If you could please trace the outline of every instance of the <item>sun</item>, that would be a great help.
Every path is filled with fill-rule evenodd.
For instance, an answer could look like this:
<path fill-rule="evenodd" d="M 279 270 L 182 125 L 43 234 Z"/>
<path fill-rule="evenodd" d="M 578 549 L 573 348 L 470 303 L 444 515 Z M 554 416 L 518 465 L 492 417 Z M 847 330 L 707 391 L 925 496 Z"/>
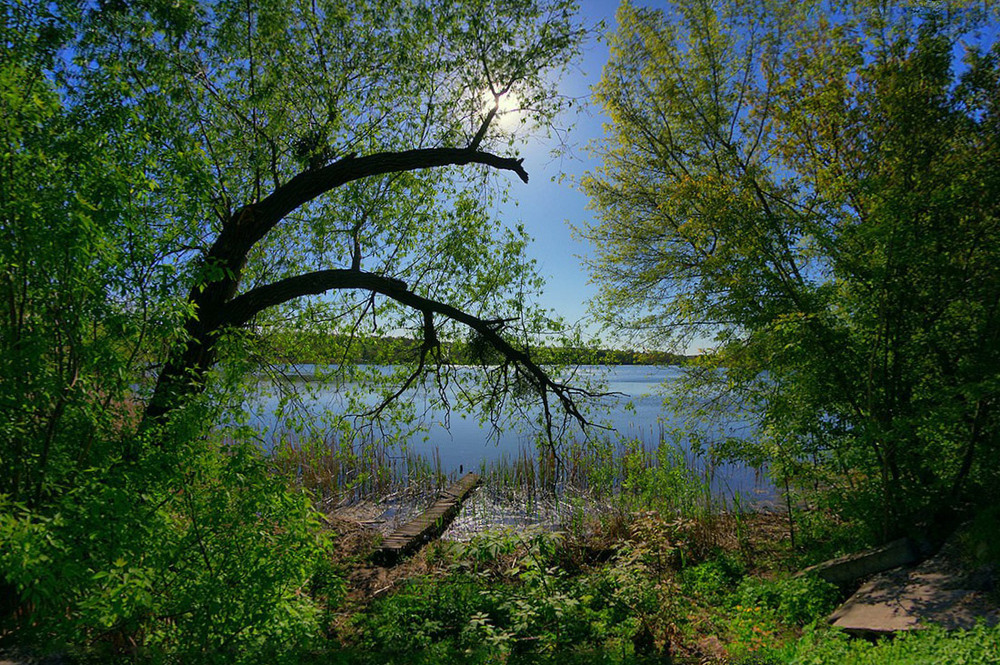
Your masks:
<path fill-rule="evenodd" d="M 504 130 L 511 131 L 521 124 L 523 115 L 523 109 L 521 101 L 515 93 L 508 92 L 496 97 L 490 90 L 483 93 L 483 101 L 484 113 L 488 113 L 496 106 L 497 110 L 494 120 L 495 125 Z"/>

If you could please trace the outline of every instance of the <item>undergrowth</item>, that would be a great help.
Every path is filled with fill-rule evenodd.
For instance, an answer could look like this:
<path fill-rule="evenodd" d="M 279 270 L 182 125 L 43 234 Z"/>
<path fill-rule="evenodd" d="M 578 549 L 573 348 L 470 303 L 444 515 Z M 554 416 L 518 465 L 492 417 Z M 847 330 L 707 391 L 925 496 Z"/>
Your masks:
<path fill-rule="evenodd" d="M 737 519 L 716 514 L 710 524 L 687 518 L 664 519 L 656 510 L 632 514 L 625 525 L 612 525 L 620 533 L 609 554 L 601 534 L 490 532 L 460 546 L 426 548 L 423 572 L 402 582 L 394 593 L 354 608 L 351 620 L 340 636 L 344 647 L 331 662 L 374 663 L 470 662 L 475 663 L 716 663 L 728 665 L 857 665 L 1000 662 L 1000 628 L 979 627 L 971 631 L 927 630 L 876 643 L 850 639 L 824 620 L 843 598 L 843 591 L 819 578 L 791 573 L 804 556 L 775 534 L 782 524 L 780 515 L 764 513 L 741 515 L 740 526 L 749 536 L 741 541 L 733 535 Z"/>
<path fill-rule="evenodd" d="M 824 665 L 828 664 L 863 665 L 994 665 L 1000 661 L 1000 627 L 991 627 L 981 624 L 971 630 L 948 631 L 936 627 L 918 631 L 905 632 L 892 639 L 883 639 L 875 643 L 860 639 L 852 639 L 840 631 L 809 626 L 800 640 L 790 644 L 784 651 L 782 662 L 791 665 Z"/>

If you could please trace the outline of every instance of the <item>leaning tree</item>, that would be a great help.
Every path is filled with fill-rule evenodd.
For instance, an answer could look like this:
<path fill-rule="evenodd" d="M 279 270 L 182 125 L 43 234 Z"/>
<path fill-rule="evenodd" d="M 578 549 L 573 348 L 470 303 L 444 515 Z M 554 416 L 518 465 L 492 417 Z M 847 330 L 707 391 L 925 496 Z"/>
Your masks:
<path fill-rule="evenodd" d="M 123 169 L 134 169 L 123 225 L 134 227 L 146 256 L 130 258 L 130 277 L 138 283 L 162 285 L 173 300 L 174 327 L 143 415 L 143 429 L 160 421 L 203 389 L 226 333 L 241 329 L 264 330 L 305 296 L 327 295 L 299 308 L 331 330 L 353 335 L 368 316 L 375 332 L 408 329 L 420 340 L 413 371 L 401 379 L 404 386 L 412 384 L 433 358 L 441 361 L 441 338 L 458 336 L 456 323 L 500 353 L 502 384 L 527 384 L 541 400 L 546 423 L 552 424 L 552 399 L 578 418 L 572 391 L 546 374 L 527 352 L 527 297 L 536 284 L 521 231 L 499 228 L 488 219 L 495 201 L 506 193 L 506 183 L 490 173 L 510 173 L 527 184 L 529 175 L 514 151 L 516 129 L 549 126 L 564 102 L 555 88 L 555 75 L 571 61 L 583 35 L 570 2 L 305 2 L 107 3 L 80 16 L 82 30 L 76 60 L 61 71 L 68 98 L 96 115 L 110 150 L 121 152 Z M 124 287 L 123 306 L 137 308 L 148 290 Z"/>
<path fill-rule="evenodd" d="M 239 397 L 223 379 L 251 367 L 267 333 L 305 325 L 343 343 L 343 371 L 354 368 L 351 339 L 382 334 L 413 337 L 407 368 L 383 394 L 390 400 L 434 366 L 442 387 L 453 378 L 448 355 L 459 343 L 496 352 L 488 372 L 495 384 L 541 399 L 546 419 L 575 411 L 572 391 L 543 372 L 529 350 L 532 333 L 545 325 L 529 301 L 538 281 L 526 256 L 524 231 L 496 224 L 491 216 L 514 176 L 526 182 L 529 175 L 514 150 L 518 131 L 549 127 L 562 104 L 555 77 L 571 60 L 584 34 L 568 1 L 320 0 L 59 0 L 4 3 L 0 22 L 0 468 L 0 633 L 50 650 L 83 645 L 193 653 L 192 661 L 226 652 L 226 662 L 258 662 L 312 641 L 323 629 L 316 599 L 326 537 L 306 496 L 275 477 L 248 436 L 220 446 L 201 409 Z M 492 415 L 489 391 L 460 393 Z"/>

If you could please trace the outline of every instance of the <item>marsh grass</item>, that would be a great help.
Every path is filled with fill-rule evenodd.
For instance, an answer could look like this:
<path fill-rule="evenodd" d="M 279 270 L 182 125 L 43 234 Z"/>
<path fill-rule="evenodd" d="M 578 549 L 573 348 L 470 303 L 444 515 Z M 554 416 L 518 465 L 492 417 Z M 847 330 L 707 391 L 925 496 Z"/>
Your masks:
<path fill-rule="evenodd" d="M 484 527 L 491 523 L 501 526 L 532 524 L 551 528 L 592 529 L 594 520 L 610 520 L 615 514 L 649 510 L 690 519 L 702 519 L 740 505 L 739 501 L 716 491 L 715 466 L 690 452 L 661 428 L 639 437 L 617 437 L 596 441 L 569 443 L 558 453 L 544 448 L 534 452 L 522 447 L 514 457 L 504 457 L 480 468 L 483 488 L 468 510 L 473 521 Z"/>
<path fill-rule="evenodd" d="M 635 437 L 616 437 L 563 444 L 560 449 L 520 447 L 516 452 L 480 466 L 481 485 L 443 538 L 461 541 L 492 528 L 523 527 L 568 531 L 581 534 L 599 531 L 630 513 L 653 510 L 662 514 L 705 522 L 720 514 L 753 510 L 754 505 L 738 494 L 719 493 L 715 465 L 689 451 L 662 426 Z M 329 513 L 363 504 L 369 505 L 368 521 L 387 529 L 432 503 L 438 491 L 457 479 L 458 471 L 443 469 L 438 449 L 427 457 L 410 450 L 372 442 L 348 442 L 334 438 L 309 438 L 289 431 L 276 434 L 271 450 L 275 470 L 312 493 L 322 510 Z"/>
<path fill-rule="evenodd" d="M 319 505 L 326 509 L 353 505 L 363 501 L 384 501 L 407 497 L 421 497 L 432 493 L 453 481 L 457 474 L 443 472 L 439 451 L 435 450 L 430 457 L 369 441 L 352 442 L 339 440 L 335 437 L 315 439 L 285 431 L 277 435 L 271 447 L 271 457 L 273 468 L 292 482 L 310 491 Z"/>

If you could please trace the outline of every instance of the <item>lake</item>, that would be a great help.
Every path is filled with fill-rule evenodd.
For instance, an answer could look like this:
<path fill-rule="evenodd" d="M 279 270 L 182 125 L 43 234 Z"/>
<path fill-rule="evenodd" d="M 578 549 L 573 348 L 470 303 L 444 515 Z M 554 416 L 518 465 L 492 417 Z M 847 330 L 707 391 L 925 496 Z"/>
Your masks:
<path fill-rule="evenodd" d="M 684 369 L 676 366 L 585 366 L 578 369 L 580 379 L 602 381 L 606 391 L 620 395 L 602 399 L 592 407 L 591 416 L 613 427 L 619 436 L 643 441 L 647 447 L 654 447 L 663 433 L 679 428 L 687 432 L 696 430 L 711 437 L 752 436 L 749 426 L 736 415 L 727 422 L 710 426 L 697 422 L 689 422 L 665 409 L 663 401 L 664 387 L 679 379 Z M 410 453 L 433 459 L 443 473 L 452 475 L 471 470 L 479 470 L 514 460 L 534 450 L 535 434 L 526 424 L 508 427 L 502 432 L 492 434 L 479 425 L 478 418 L 434 408 L 425 389 L 416 388 L 406 392 L 401 399 L 419 413 L 426 430 L 406 437 L 406 445 Z M 761 498 L 770 499 L 774 491 L 758 471 L 744 466 L 729 464 L 709 465 L 708 461 L 690 456 L 688 463 L 701 469 L 710 469 L 713 491 L 726 498 L 735 494 L 754 502 Z M 346 413 L 348 408 L 343 387 L 326 386 L 298 378 L 287 385 L 300 395 L 298 402 L 299 417 L 321 421 L 324 413 Z M 263 432 L 265 441 L 277 440 L 288 425 L 274 415 L 282 400 L 280 393 L 256 397 L 251 425 Z M 314 373 L 314 367 L 303 365 L 286 374 L 308 377 Z M 362 403 L 370 406 L 378 403 L 374 395 L 362 396 Z"/>

